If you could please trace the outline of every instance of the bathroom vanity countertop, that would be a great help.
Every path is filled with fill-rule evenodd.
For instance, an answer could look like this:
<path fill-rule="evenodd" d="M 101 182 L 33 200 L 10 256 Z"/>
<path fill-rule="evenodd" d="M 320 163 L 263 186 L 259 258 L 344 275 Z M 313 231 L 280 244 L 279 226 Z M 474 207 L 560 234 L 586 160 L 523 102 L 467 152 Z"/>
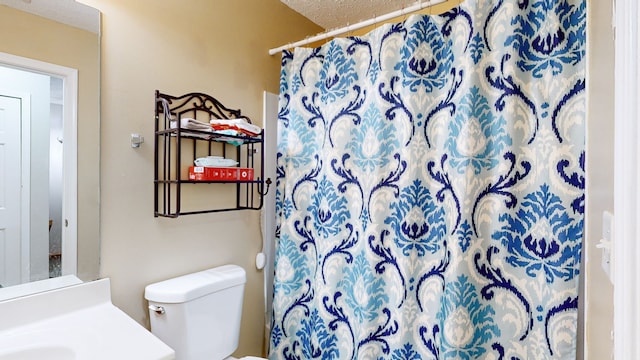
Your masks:
<path fill-rule="evenodd" d="M 82 280 L 73 275 L 67 275 L 43 280 L 35 281 L 3 288 L 0 292 L 0 302 L 7 300 L 25 296 L 46 291 L 48 291 L 68 286 L 82 284 Z"/>
<path fill-rule="evenodd" d="M 59 360 L 90 359 L 94 360 L 121 359 L 152 360 L 168 360 L 176 358 L 173 350 L 111 303 L 108 278 L 24 297 L 0 302 L 0 360 L 54 359 Z"/>

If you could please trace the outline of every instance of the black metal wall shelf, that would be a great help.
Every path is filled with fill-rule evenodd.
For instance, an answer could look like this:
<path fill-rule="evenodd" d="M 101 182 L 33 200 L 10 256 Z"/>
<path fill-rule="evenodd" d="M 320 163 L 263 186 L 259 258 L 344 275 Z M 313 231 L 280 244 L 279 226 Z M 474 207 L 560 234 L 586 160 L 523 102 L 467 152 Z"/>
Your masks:
<path fill-rule="evenodd" d="M 154 216 L 175 218 L 184 215 L 240 210 L 258 210 L 262 208 L 265 181 L 263 168 L 264 158 L 264 133 L 255 136 L 220 134 L 207 130 L 190 129 L 182 127 L 183 119 L 190 118 L 208 124 L 210 119 L 244 119 L 251 123 L 247 117 L 242 115 L 240 110 L 229 109 L 211 96 L 201 93 L 190 93 L 180 96 L 167 95 L 156 90 L 155 95 L 154 188 Z M 253 180 L 191 180 L 188 176 L 188 169 L 198 157 L 214 155 L 235 159 L 238 163 L 237 167 L 253 169 Z M 212 186 L 227 184 L 235 189 L 235 195 L 230 203 L 214 196 L 204 207 L 191 208 L 185 202 L 186 195 L 196 198 L 203 194 L 216 191 Z M 271 182 L 267 179 L 267 189 Z"/>

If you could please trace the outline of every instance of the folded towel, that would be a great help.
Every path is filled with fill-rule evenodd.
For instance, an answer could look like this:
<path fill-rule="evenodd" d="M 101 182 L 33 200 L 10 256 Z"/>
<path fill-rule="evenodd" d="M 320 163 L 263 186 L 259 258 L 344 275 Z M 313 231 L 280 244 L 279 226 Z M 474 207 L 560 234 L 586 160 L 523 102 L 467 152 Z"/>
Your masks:
<path fill-rule="evenodd" d="M 198 158 L 193 161 L 196 166 L 213 167 L 231 167 L 235 166 L 239 163 L 232 159 L 228 159 L 217 156 L 210 156 L 202 158 Z"/>
<path fill-rule="evenodd" d="M 262 129 L 258 126 L 251 124 L 244 119 L 214 119 L 210 120 L 211 128 L 214 130 L 236 130 L 245 135 L 254 137 L 261 135 Z"/>
<path fill-rule="evenodd" d="M 250 124 L 245 119 L 215 119 L 211 120 L 211 125 L 191 118 L 182 118 L 180 121 L 180 128 L 188 130 L 196 130 L 206 132 L 212 132 L 213 134 L 237 136 L 241 137 L 246 136 L 254 137 L 259 136 L 262 131 L 260 127 Z M 236 146 L 240 145 L 244 143 L 243 139 L 221 136 L 216 136 L 215 139 L 219 141 L 223 141 Z M 212 137 L 208 135 L 191 133 L 190 136 L 195 136 L 210 140 Z M 170 123 L 170 127 L 174 130 L 177 126 L 177 120 L 172 120 Z"/>
<path fill-rule="evenodd" d="M 238 146 L 243 144 L 244 142 L 242 139 L 222 136 L 218 137 L 216 137 L 217 140 L 226 142 L 233 145 Z M 243 136 L 245 134 L 239 133 L 239 132 L 235 130 L 228 129 L 226 130 L 213 130 L 214 135 L 215 134 L 222 135 Z"/>
<path fill-rule="evenodd" d="M 184 118 L 180 119 L 180 127 L 186 129 L 204 131 L 211 131 L 211 129 L 210 125 L 200 121 L 190 118 Z M 178 122 L 176 120 L 172 120 L 170 125 L 172 129 L 177 127 L 176 123 Z"/>

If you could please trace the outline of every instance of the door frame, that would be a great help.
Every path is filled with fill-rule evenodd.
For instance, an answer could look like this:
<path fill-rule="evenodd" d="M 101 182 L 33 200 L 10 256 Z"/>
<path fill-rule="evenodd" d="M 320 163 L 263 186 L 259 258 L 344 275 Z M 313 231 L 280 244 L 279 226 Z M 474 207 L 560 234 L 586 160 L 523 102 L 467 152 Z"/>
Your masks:
<path fill-rule="evenodd" d="M 636 0 L 617 0 L 614 5 L 615 47 L 615 126 L 614 173 L 614 226 L 613 257 L 611 261 L 613 265 L 614 299 L 614 359 L 636 359 L 640 357 L 640 310 L 637 305 L 640 300 L 640 265 L 637 260 L 640 256 L 640 223 L 640 147 L 637 142 L 640 137 L 640 106 L 637 101 L 640 94 L 640 66 L 637 61 L 640 51 L 640 26 L 638 20 L 640 8 Z"/>
<path fill-rule="evenodd" d="M 64 222 L 62 229 L 62 275 L 75 275 L 77 271 L 77 175 L 77 110 L 78 88 L 78 70 L 37 60 L 0 52 L 0 64 L 7 66 L 60 78 L 63 80 L 63 184 L 62 215 Z"/>
<path fill-rule="evenodd" d="M 276 217 L 275 211 L 276 193 L 277 130 L 278 112 L 278 94 L 265 91 L 263 93 L 263 133 L 264 149 L 263 160 L 264 178 L 272 181 L 271 185 L 263 199 L 263 208 L 261 214 L 262 218 L 261 225 L 263 246 L 261 252 L 266 258 L 264 270 L 265 322 L 265 352 L 269 353 L 269 336 L 271 329 L 270 319 L 272 312 L 272 305 L 274 276 Z"/>

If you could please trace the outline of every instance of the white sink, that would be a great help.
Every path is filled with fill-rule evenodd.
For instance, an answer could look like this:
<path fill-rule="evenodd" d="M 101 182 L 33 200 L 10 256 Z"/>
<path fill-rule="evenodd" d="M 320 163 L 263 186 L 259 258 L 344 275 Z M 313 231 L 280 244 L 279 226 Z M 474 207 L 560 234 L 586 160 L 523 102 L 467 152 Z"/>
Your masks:
<path fill-rule="evenodd" d="M 168 360 L 176 358 L 173 350 L 111 303 L 109 278 L 90 282 L 0 302 L 0 360 L 28 360 L 32 359 L 65 360 L 82 359 L 101 360 L 124 359 L 149 360 Z"/>

